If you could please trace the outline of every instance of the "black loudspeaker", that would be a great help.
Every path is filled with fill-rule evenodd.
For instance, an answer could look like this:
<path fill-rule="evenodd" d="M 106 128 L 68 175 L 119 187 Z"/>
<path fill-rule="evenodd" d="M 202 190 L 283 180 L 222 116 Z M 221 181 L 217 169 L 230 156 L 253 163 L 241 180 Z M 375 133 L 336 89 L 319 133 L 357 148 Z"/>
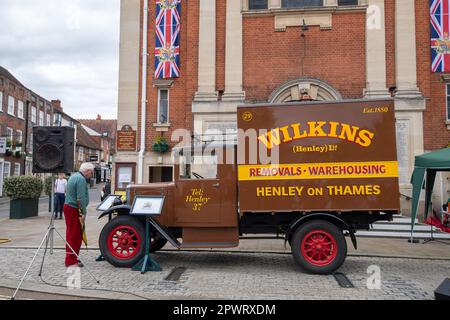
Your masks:
<path fill-rule="evenodd" d="M 74 171 L 74 151 L 75 145 L 74 136 L 75 132 L 74 128 L 68 127 L 33 127 L 33 173 L 68 173 Z"/>
<path fill-rule="evenodd" d="M 438 300 L 443 300 L 450 301 L 450 278 L 448 278 L 442 282 L 440 286 L 435 290 L 435 299 Z"/>

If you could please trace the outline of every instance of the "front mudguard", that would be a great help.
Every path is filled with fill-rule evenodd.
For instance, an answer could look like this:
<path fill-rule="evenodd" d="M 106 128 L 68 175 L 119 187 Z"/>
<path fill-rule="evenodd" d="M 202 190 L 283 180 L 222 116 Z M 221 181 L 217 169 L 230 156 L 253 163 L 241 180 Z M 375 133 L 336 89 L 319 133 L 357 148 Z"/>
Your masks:
<path fill-rule="evenodd" d="M 117 206 L 114 206 L 103 212 L 98 218 L 99 219 L 103 218 L 103 217 L 107 216 L 111 219 L 113 214 L 117 214 L 119 216 L 125 216 L 130 214 L 131 208 L 129 205 L 121 205 Z"/>

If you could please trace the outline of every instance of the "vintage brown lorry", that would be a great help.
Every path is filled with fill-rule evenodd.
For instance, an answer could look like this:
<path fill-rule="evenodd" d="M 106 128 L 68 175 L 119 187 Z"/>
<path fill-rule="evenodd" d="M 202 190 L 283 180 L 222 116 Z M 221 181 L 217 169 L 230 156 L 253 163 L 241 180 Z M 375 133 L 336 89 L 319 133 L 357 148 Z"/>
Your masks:
<path fill-rule="evenodd" d="M 357 248 L 355 233 L 359 229 L 368 229 L 372 223 L 382 220 L 390 221 L 400 208 L 394 106 L 392 100 L 348 100 L 336 102 L 299 102 L 280 104 L 245 105 L 238 107 L 238 142 L 209 145 L 198 144 L 174 149 L 174 181 L 170 183 L 159 183 L 144 185 L 130 185 L 127 190 L 127 202 L 110 208 L 100 216 L 114 216 L 105 226 L 100 236 L 100 249 L 107 261 L 118 267 L 129 267 L 137 263 L 144 255 L 144 219 L 130 215 L 130 206 L 137 195 L 163 195 L 165 199 L 162 214 L 152 220 L 151 253 L 160 249 L 169 241 L 176 248 L 221 248 L 238 247 L 240 239 L 250 235 L 257 239 L 283 239 L 290 244 L 295 261 L 307 272 L 322 274 L 334 273 L 343 263 L 347 254 L 346 235 Z"/>

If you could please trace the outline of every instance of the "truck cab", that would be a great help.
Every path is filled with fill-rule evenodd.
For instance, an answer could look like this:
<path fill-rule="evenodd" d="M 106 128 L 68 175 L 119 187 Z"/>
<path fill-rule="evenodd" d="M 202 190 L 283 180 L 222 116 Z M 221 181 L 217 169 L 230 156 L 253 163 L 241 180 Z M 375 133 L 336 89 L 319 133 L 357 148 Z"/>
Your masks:
<path fill-rule="evenodd" d="M 127 198 L 126 203 L 112 208 L 101 215 L 113 214 L 114 218 L 106 225 L 100 237 L 100 246 L 106 259 L 114 265 L 127 267 L 133 265 L 142 254 L 144 232 L 143 227 L 144 219 L 130 216 L 129 211 L 136 196 L 164 196 L 165 200 L 161 215 L 154 219 L 160 230 L 152 228 L 151 251 L 160 250 L 168 241 L 178 249 L 193 248 L 230 248 L 239 246 L 239 221 L 237 197 L 237 167 L 234 160 L 229 164 L 225 163 L 227 155 L 234 157 L 237 145 L 231 144 L 210 147 L 190 147 L 177 148 L 172 151 L 174 162 L 174 181 L 165 183 L 154 183 L 143 185 L 129 185 L 127 189 Z M 126 246 L 125 255 L 120 252 L 123 248 L 118 242 L 124 235 L 132 240 Z"/>

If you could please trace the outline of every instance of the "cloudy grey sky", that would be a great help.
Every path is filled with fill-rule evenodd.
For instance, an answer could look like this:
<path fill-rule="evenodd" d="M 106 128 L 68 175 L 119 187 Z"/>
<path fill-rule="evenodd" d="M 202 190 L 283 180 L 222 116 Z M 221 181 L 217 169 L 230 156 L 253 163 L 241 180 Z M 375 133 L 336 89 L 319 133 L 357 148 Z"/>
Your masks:
<path fill-rule="evenodd" d="M 65 112 L 76 118 L 94 118 L 99 113 L 105 118 L 117 118 L 117 93 L 120 8 L 119 0 L 0 0 L 0 64 L 11 72 L 26 86 L 38 94 L 49 100 L 60 99 Z"/>

